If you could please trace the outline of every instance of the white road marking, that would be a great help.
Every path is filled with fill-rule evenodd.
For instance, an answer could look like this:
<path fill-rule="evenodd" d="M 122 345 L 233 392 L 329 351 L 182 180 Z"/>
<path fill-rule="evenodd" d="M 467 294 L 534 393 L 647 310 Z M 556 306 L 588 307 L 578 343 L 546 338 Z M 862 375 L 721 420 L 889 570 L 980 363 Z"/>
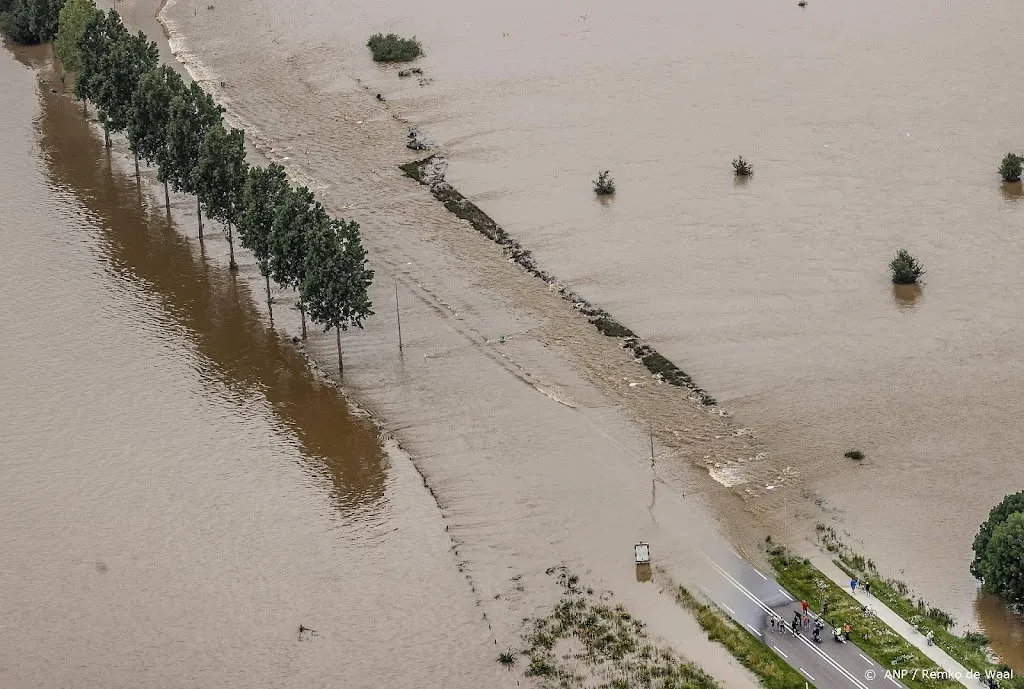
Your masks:
<path fill-rule="evenodd" d="M 887 675 L 887 679 L 891 682 L 898 687 L 899 686 L 900 686 L 898 682 L 894 680 L 891 676 Z"/>
<path fill-rule="evenodd" d="M 759 637 L 763 636 L 760 632 L 751 626 L 752 625 L 747 624 L 748 628 Z"/>
<path fill-rule="evenodd" d="M 854 684 L 859 689 L 867 689 L 869 688 L 841 664 L 801 635 L 796 635 L 797 639 Z M 770 614 L 774 614 L 771 608 L 752 593 L 721 567 L 705 554 L 706 559 L 712 567 L 738 590 L 749 599 L 754 602 L 766 612 Z"/>
<path fill-rule="evenodd" d="M 802 668 L 799 668 L 801 672 L 803 672 L 811 681 L 815 681 L 815 679 L 812 675 Z"/>
<path fill-rule="evenodd" d="M 754 571 L 765 580 L 767 581 L 768 579 L 768 577 L 755 568 L 754 567 Z"/>
<path fill-rule="evenodd" d="M 859 656 L 866 662 L 871 665 L 874 665 L 873 661 L 862 654 L 858 653 Z"/>
<path fill-rule="evenodd" d="M 776 650 L 779 654 L 788 659 L 788 655 L 776 646 L 773 645 L 774 650 Z"/>
<path fill-rule="evenodd" d="M 728 606 L 724 604 L 721 606 L 733 616 L 735 617 L 736 615 L 735 611 L 734 611 Z"/>
<path fill-rule="evenodd" d="M 795 599 L 791 596 L 784 590 L 780 588 L 779 590 L 782 594 L 786 596 L 786 598 L 790 600 L 790 601 L 794 601 Z"/>

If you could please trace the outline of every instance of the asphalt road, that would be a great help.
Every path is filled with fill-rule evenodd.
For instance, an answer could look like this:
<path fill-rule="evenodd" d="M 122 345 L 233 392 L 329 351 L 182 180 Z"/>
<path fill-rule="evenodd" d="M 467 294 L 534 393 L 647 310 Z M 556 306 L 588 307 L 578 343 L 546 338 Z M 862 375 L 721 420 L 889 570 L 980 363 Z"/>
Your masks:
<path fill-rule="evenodd" d="M 832 629 L 827 623 L 821 633 L 821 643 L 812 642 L 809 629 L 796 636 L 791 631 L 781 632 L 770 624 L 773 616 L 789 624 L 800 604 L 772 578 L 761 572 L 730 548 L 723 548 L 714 552 L 705 552 L 707 563 L 718 576 L 705 579 L 704 592 L 732 617 L 764 642 L 819 689 L 907 689 L 898 680 L 886 675 L 885 670 L 872 660 L 852 642 L 840 643 L 833 639 Z"/>

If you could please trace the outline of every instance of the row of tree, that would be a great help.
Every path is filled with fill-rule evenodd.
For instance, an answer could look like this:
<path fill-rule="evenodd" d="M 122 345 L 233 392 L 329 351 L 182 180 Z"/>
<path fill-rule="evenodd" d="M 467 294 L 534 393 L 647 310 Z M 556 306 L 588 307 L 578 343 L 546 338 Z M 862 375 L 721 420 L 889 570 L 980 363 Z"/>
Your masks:
<path fill-rule="evenodd" d="M 306 338 L 306 315 L 337 335 L 339 367 L 343 370 L 340 333 L 373 314 L 367 291 L 372 278 L 356 222 L 332 219 L 306 186 L 292 187 L 283 168 L 273 163 L 265 168 L 246 163 L 244 131 L 224 125 L 221 108 L 197 83 L 186 84 L 175 70 L 159 63 L 157 46 L 142 33 L 130 34 L 114 10 L 104 13 L 90 0 L 67 0 L 60 10 L 54 48 L 65 69 L 75 75 L 75 95 L 82 100 L 84 113 L 92 102 L 109 148 L 111 132 L 124 132 L 134 157 L 137 176 L 140 159 L 156 166 L 169 209 L 169 188 L 196 196 L 200 240 L 203 236 L 202 212 L 226 225 L 231 269 L 236 270 L 233 228 L 237 228 L 241 244 L 252 252 L 265 279 L 269 306 L 271 302 L 270 280 L 299 291 L 299 307 L 302 318 L 302 337 Z"/>

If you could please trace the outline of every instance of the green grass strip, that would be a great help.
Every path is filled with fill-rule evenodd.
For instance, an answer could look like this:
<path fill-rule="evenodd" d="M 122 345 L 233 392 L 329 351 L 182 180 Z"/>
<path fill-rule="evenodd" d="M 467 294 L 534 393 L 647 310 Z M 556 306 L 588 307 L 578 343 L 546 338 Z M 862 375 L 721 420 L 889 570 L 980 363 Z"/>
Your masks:
<path fill-rule="evenodd" d="M 679 585 L 676 592 L 676 600 L 683 607 L 694 613 L 698 622 L 705 631 L 709 639 L 721 644 L 745 667 L 758 677 L 765 689 L 804 689 L 806 680 L 793 668 L 740 625 L 713 606 L 699 601 L 684 587 Z"/>

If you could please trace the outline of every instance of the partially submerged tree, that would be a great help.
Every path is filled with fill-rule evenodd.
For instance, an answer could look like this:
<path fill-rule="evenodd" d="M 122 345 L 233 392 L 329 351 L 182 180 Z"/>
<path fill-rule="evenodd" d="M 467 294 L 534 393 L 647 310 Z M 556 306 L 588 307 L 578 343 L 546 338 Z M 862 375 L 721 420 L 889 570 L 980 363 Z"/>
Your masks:
<path fill-rule="evenodd" d="M 323 326 L 325 332 L 335 328 L 340 371 L 343 376 L 343 358 L 340 333 L 352 326 L 362 328 L 362 320 L 373 313 L 367 290 L 375 273 L 366 266 L 366 252 L 361 243 L 358 223 L 354 221 L 332 220 L 326 224 L 315 224 L 308 235 L 305 262 L 305 274 L 300 286 L 301 299 L 308 309 L 312 319 Z"/>
<path fill-rule="evenodd" d="M 273 241 L 274 218 L 285 194 L 289 192 L 290 187 L 284 167 L 272 162 L 266 169 L 256 166 L 250 168 L 242 191 L 241 210 L 237 219 L 237 228 L 242 245 L 251 251 L 265 280 L 268 309 L 271 309 L 270 279 L 271 269 L 271 259 L 274 250 Z"/>
<path fill-rule="evenodd" d="M 85 29 L 90 17 L 97 11 L 92 0 L 67 0 L 61 10 L 59 16 L 59 27 L 54 42 L 54 51 L 60 60 L 64 70 L 73 73 L 79 72 L 82 63 L 81 46 Z"/>
<path fill-rule="evenodd" d="M 294 290 L 300 287 L 305 277 L 307 244 L 307 237 L 321 225 L 326 226 L 329 220 L 322 206 L 314 200 L 313 193 L 305 186 L 287 190 L 282 196 L 274 218 L 271 241 L 272 245 L 272 252 L 270 264 L 271 275 L 275 281 Z M 302 323 L 302 338 L 306 339 L 306 310 L 300 294 L 299 307 Z"/>
<path fill-rule="evenodd" d="M 1005 520 L 993 529 L 978 567 L 985 591 L 997 595 L 1012 605 L 1024 605 L 1024 569 L 1021 565 L 1024 560 L 1024 512 L 1019 511 L 1010 514 Z"/>
<path fill-rule="evenodd" d="M 60 12 L 62 8 L 63 0 L 0 0 L 0 30 L 14 42 L 22 44 L 32 44 L 48 42 L 57 34 Z"/>
<path fill-rule="evenodd" d="M 176 191 L 198 195 L 193 174 L 207 130 L 220 123 L 222 110 L 198 84 L 192 83 L 188 88 L 171 99 L 167 127 L 167 145 L 159 161 L 161 173 Z M 201 203 L 197 195 L 197 214 L 200 240 L 203 236 Z"/>
<path fill-rule="evenodd" d="M 746 177 L 752 175 L 753 170 L 751 164 L 740 155 L 731 162 L 734 169 L 734 172 L 737 177 Z"/>
<path fill-rule="evenodd" d="M 410 39 L 403 38 L 393 33 L 385 35 L 379 33 L 370 37 L 367 44 L 372 53 L 374 61 L 381 62 L 406 62 L 423 55 L 422 47 L 419 41 L 414 37 Z"/>
<path fill-rule="evenodd" d="M 83 114 L 88 113 L 88 101 L 93 100 L 103 78 L 104 59 L 112 39 L 109 33 L 110 26 L 103 12 L 93 6 L 87 17 L 81 38 L 78 44 L 78 71 L 75 81 L 75 94 L 83 102 Z"/>
<path fill-rule="evenodd" d="M 610 170 L 599 171 L 597 178 L 593 181 L 594 193 L 601 196 L 613 195 L 616 191 L 616 186 L 614 181 L 610 176 Z"/>
<path fill-rule="evenodd" d="M 248 172 L 248 166 L 245 160 L 244 131 L 234 128 L 227 130 L 218 122 L 208 129 L 200 149 L 199 157 L 193 171 L 193 183 L 201 203 L 206 209 L 207 215 L 227 224 L 229 247 L 229 270 L 237 270 L 237 265 L 234 259 L 232 226 L 236 221 L 241 202 L 242 193 Z"/>
<path fill-rule="evenodd" d="M 1002 160 L 1000 165 L 999 172 L 1004 182 L 1011 183 L 1020 182 L 1022 178 L 1022 172 L 1024 172 L 1024 156 L 1019 155 L 1011 152 L 1006 154 Z"/>
<path fill-rule="evenodd" d="M 157 162 L 166 157 L 168 141 L 168 129 L 171 101 L 174 96 L 183 93 L 186 87 L 179 74 L 172 68 L 165 65 L 161 65 L 147 71 L 140 79 L 133 96 L 127 126 L 127 134 L 137 155 L 150 164 Z M 165 194 L 165 204 L 169 211 L 169 199 L 168 182 L 163 173 L 163 169 L 158 168 L 157 179 L 163 183 Z"/>
<path fill-rule="evenodd" d="M 923 265 L 918 262 L 906 249 L 899 249 L 890 264 L 891 277 L 893 284 L 915 284 L 925 272 Z"/>
<path fill-rule="evenodd" d="M 1014 513 L 1024 512 L 1024 491 L 1006 495 L 1002 501 L 991 510 L 987 519 L 980 526 L 973 543 L 974 558 L 970 567 L 971 572 L 977 579 L 982 579 L 982 562 L 985 557 L 989 543 L 996 528 L 1002 524 Z"/>
<path fill-rule="evenodd" d="M 114 40 L 104 61 L 104 78 L 100 80 L 95 100 L 99 107 L 101 120 L 105 123 L 106 128 L 112 131 L 126 131 L 132 112 L 132 104 L 133 96 L 140 80 L 145 73 L 157 67 L 159 59 L 159 53 L 155 42 L 149 41 L 141 31 L 135 35 L 128 34 L 126 30 Z M 129 136 L 129 145 L 135 159 L 136 170 L 138 174 L 138 153 L 135 140 Z"/>

